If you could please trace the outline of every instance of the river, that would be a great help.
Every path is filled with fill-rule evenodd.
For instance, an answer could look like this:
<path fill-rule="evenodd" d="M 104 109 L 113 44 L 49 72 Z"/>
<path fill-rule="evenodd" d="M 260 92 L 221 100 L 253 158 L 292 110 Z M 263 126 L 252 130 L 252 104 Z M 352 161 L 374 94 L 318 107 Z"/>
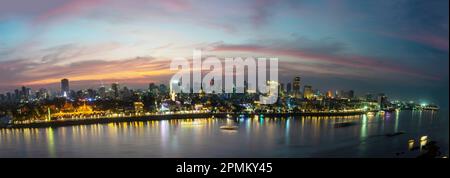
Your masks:
<path fill-rule="evenodd" d="M 0 129 L 0 157 L 136 157 L 265 157 L 383 157 L 415 157 L 419 154 L 419 150 L 409 151 L 409 145 L 408 140 L 415 139 L 414 146 L 420 145 L 419 137 L 426 136 L 431 140 L 436 141 L 442 153 L 448 156 L 449 144 L 449 132 L 448 111 L 404 111 L 381 114 L 331 117 L 308 117 L 270 118 L 260 116 L 244 117 L 230 119 L 220 118 L 167 120 L 155 121 L 143 121 L 71 126 L 47 128 Z M 224 130 L 219 127 L 225 125 L 234 125 L 238 126 L 237 130 Z M 337 123 L 352 123 L 341 127 L 336 127 Z"/>

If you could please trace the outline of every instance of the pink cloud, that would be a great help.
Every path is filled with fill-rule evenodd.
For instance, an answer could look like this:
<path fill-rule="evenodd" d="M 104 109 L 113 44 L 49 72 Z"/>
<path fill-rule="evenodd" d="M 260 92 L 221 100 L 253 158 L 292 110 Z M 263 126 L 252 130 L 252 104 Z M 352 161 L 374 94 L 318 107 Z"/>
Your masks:
<path fill-rule="evenodd" d="M 404 40 L 410 41 L 424 45 L 429 46 L 433 48 L 445 51 L 449 51 L 449 39 L 447 35 L 447 37 L 429 33 L 412 33 L 414 34 L 409 33 L 401 34 L 401 33 L 381 32 L 377 32 L 377 33 L 387 37 L 396 38 Z"/>
<path fill-rule="evenodd" d="M 259 53 L 272 54 L 284 56 L 289 56 L 299 58 L 306 60 L 316 61 L 328 63 L 346 67 L 355 68 L 360 68 L 377 71 L 384 72 L 394 73 L 417 77 L 424 78 L 422 79 L 440 80 L 439 77 L 423 74 L 419 71 L 417 71 L 392 64 L 388 64 L 378 60 L 369 57 L 353 55 L 349 56 L 339 56 L 324 54 L 320 54 L 309 52 L 303 50 L 297 49 L 291 49 L 273 48 L 265 47 L 257 45 L 230 45 L 222 44 L 214 47 L 212 51 L 237 51 Z"/>
<path fill-rule="evenodd" d="M 69 14 L 71 14 L 79 12 L 79 11 L 89 7 L 94 7 L 100 4 L 105 2 L 105 0 L 71 0 L 66 3 L 43 13 L 36 18 L 35 23 L 39 23 L 44 22 L 49 19 L 55 17 L 60 17 Z"/>
<path fill-rule="evenodd" d="M 426 34 L 422 35 L 409 35 L 402 37 L 408 40 L 420 43 L 425 44 L 434 48 L 446 51 L 450 50 L 449 49 L 449 41 L 448 37 L 444 38 L 433 34 Z"/>
<path fill-rule="evenodd" d="M 184 0 L 164 0 L 160 1 L 161 5 L 165 7 L 169 10 L 174 11 L 181 11 L 186 10 L 191 8 L 191 4 L 188 2 Z"/>

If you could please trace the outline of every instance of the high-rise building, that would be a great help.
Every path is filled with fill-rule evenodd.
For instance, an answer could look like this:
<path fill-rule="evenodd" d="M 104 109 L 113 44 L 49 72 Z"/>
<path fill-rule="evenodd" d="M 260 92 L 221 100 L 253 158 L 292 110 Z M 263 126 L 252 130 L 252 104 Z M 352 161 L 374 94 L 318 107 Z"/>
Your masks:
<path fill-rule="evenodd" d="M 312 99 L 314 95 L 313 91 L 311 86 L 307 85 L 306 86 L 305 84 L 304 89 L 303 91 L 304 95 L 303 97 L 307 99 Z"/>
<path fill-rule="evenodd" d="M 144 104 L 141 102 L 134 102 L 134 109 L 136 113 L 143 113 L 144 111 Z"/>
<path fill-rule="evenodd" d="M 367 93 L 365 96 L 365 100 L 368 101 L 374 101 L 375 100 L 373 95 L 371 93 Z"/>
<path fill-rule="evenodd" d="M 65 97 L 68 97 L 70 92 L 69 84 L 69 80 L 67 79 L 62 79 L 61 82 L 61 95 Z"/>
<path fill-rule="evenodd" d="M 106 98 L 106 90 L 105 86 L 102 85 L 98 90 L 98 95 L 99 93 L 100 98 Z"/>
<path fill-rule="evenodd" d="M 292 91 L 292 87 L 291 83 L 287 83 L 286 86 L 286 93 L 290 94 Z"/>
<path fill-rule="evenodd" d="M 354 91 L 353 90 L 349 90 L 347 93 L 347 98 L 350 99 L 354 98 Z"/>
<path fill-rule="evenodd" d="M 14 95 L 15 101 L 19 101 L 21 97 L 21 95 L 19 89 L 15 89 L 14 91 Z"/>
<path fill-rule="evenodd" d="M 28 88 L 24 86 L 22 86 L 21 90 L 19 92 L 19 99 L 26 100 L 30 99 L 31 97 L 32 91 L 31 93 L 31 88 Z"/>
<path fill-rule="evenodd" d="M 125 86 L 120 92 L 120 96 L 121 100 L 125 100 L 130 99 L 132 95 L 130 89 L 129 91 L 128 87 Z"/>
<path fill-rule="evenodd" d="M 49 98 L 49 94 L 47 90 L 48 89 L 40 88 L 38 92 L 36 92 L 36 98 L 39 99 L 47 99 Z"/>
<path fill-rule="evenodd" d="M 167 86 L 163 84 L 160 84 L 159 89 L 161 93 L 167 93 L 168 91 Z"/>
<path fill-rule="evenodd" d="M 113 92 L 113 96 L 116 100 L 119 96 L 119 92 L 120 94 L 119 88 L 119 84 L 117 83 L 112 83 L 111 88 L 111 89 Z"/>
<path fill-rule="evenodd" d="M 159 92 L 159 87 L 154 83 L 150 83 L 149 86 L 148 90 L 150 90 L 148 91 L 154 94 L 160 93 Z"/>
<path fill-rule="evenodd" d="M 341 98 L 342 94 L 342 92 L 338 90 L 336 90 L 335 93 L 335 98 Z"/>
<path fill-rule="evenodd" d="M 327 93 L 327 98 L 333 98 L 333 95 L 331 90 L 328 90 Z"/>
<path fill-rule="evenodd" d="M 22 86 L 21 91 L 21 95 L 25 97 L 27 93 L 27 88 L 24 86 Z"/>
<path fill-rule="evenodd" d="M 6 97 L 7 95 L 7 101 L 9 102 L 13 102 L 13 98 L 12 93 L 8 92 L 7 91 Z"/>
<path fill-rule="evenodd" d="M 293 81 L 293 88 L 292 86 L 294 97 L 299 98 L 300 98 L 300 79 L 301 81 L 300 77 L 295 77 Z"/>
<path fill-rule="evenodd" d="M 377 100 L 380 108 L 383 109 L 387 107 L 388 105 L 388 101 L 387 97 L 384 93 L 380 93 L 378 96 Z"/>

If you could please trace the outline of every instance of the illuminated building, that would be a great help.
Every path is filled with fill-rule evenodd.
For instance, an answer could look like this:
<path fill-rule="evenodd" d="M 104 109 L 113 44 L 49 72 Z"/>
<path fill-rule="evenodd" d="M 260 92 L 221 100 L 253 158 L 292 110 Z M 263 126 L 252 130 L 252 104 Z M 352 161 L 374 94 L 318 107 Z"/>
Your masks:
<path fill-rule="evenodd" d="M 169 86 L 170 86 L 170 97 L 172 101 L 176 101 L 176 97 L 177 95 L 175 90 L 174 92 L 173 86 L 175 85 L 180 86 L 181 82 L 182 81 L 175 80 L 171 81 L 171 82 Z"/>
<path fill-rule="evenodd" d="M 159 89 L 157 85 L 154 84 L 156 83 L 150 83 L 149 86 L 148 90 L 150 91 L 148 92 L 155 94 L 159 93 Z"/>
<path fill-rule="evenodd" d="M 9 92 L 7 92 L 6 97 L 7 95 L 7 100 L 8 102 L 12 102 L 13 100 L 13 94 Z"/>
<path fill-rule="evenodd" d="M 313 91 L 311 86 L 307 85 L 305 85 L 304 88 L 304 95 L 303 97 L 307 99 L 312 99 L 313 97 Z"/>
<path fill-rule="evenodd" d="M 69 85 L 69 80 L 67 79 L 62 79 L 61 82 L 61 96 L 66 97 L 70 96 L 69 95 L 70 90 Z"/>
<path fill-rule="evenodd" d="M 36 93 L 36 99 L 47 99 L 49 98 L 49 94 L 47 90 L 43 88 L 42 88 L 37 92 Z"/>
<path fill-rule="evenodd" d="M 331 90 L 328 90 L 327 93 L 326 97 L 327 95 L 327 98 L 333 98 L 333 95 Z"/>
<path fill-rule="evenodd" d="M 131 91 L 128 89 L 129 88 L 125 86 L 120 92 L 120 99 L 123 100 L 128 100 L 131 96 Z"/>
<path fill-rule="evenodd" d="M 346 92 L 345 95 L 346 98 L 350 99 L 354 98 L 354 91 L 352 90 L 350 90 Z"/>
<path fill-rule="evenodd" d="M 246 81 L 244 81 L 244 93 L 248 93 L 248 82 Z"/>
<path fill-rule="evenodd" d="M 21 96 L 20 93 L 21 92 L 17 89 L 14 90 L 15 101 L 19 101 Z"/>
<path fill-rule="evenodd" d="M 291 83 L 287 83 L 286 86 L 286 93 L 290 94 L 292 91 L 292 87 Z"/>
<path fill-rule="evenodd" d="M 269 85 L 269 90 L 268 95 L 275 95 L 279 93 L 280 91 L 279 83 L 276 81 L 270 80 L 268 81 L 267 82 L 268 87 Z M 276 92 L 275 92 L 272 90 L 276 90 Z M 273 87 L 274 86 L 276 87 Z"/>
<path fill-rule="evenodd" d="M 379 107 L 382 109 L 386 108 L 388 104 L 387 95 L 386 97 L 384 93 L 380 93 L 378 96 L 377 100 L 378 102 Z"/>
<path fill-rule="evenodd" d="M 340 98 L 341 96 L 341 91 L 336 90 L 335 93 L 335 98 Z"/>
<path fill-rule="evenodd" d="M 293 88 L 293 93 L 295 98 L 300 98 L 300 79 L 301 81 L 300 77 L 295 77 L 293 83 L 292 90 Z"/>
<path fill-rule="evenodd" d="M 98 89 L 98 93 L 101 98 L 106 98 L 106 88 L 103 86 L 102 86 Z"/>
<path fill-rule="evenodd" d="M 68 118 L 76 116 L 77 117 L 85 116 L 89 116 L 101 114 L 105 114 L 104 113 L 103 111 L 94 111 L 93 108 L 85 103 L 83 105 L 76 108 L 70 103 L 68 102 L 66 102 L 59 112 L 51 114 L 51 118 Z"/>
<path fill-rule="evenodd" d="M 159 89 L 160 92 L 162 93 L 166 93 L 167 91 L 167 86 L 163 84 L 160 84 Z"/>
<path fill-rule="evenodd" d="M 136 113 L 143 113 L 144 111 L 144 104 L 141 102 L 134 102 L 134 109 Z"/>
<path fill-rule="evenodd" d="M 119 84 L 117 83 L 113 83 L 111 86 L 111 88 L 113 92 L 113 96 L 116 100 L 118 98 L 120 93 L 119 92 Z"/>

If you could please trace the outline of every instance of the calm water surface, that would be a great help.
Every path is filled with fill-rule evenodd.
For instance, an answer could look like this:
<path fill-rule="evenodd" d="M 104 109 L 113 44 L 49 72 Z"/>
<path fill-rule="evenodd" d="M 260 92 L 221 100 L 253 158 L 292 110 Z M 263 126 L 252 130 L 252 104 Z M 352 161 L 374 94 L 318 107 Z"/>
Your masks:
<path fill-rule="evenodd" d="M 449 133 L 448 111 L 442 111 L 437 112 L 425 111 L 405 111 L 382 114 L 341 117 L 302 117 L 280 118 L 261 118 L 257 117 L 228 119 L 192 119 L 117 123 L 33 129 L 0 129 L 0 157 L 416 157 L 420 151 L 408 151 L 408 139 L 416 139 L 415 145 L 419 144 L 417 140 L 423 135 L 427 135 L 430 140 L 437 141 L 443 153 L 448 155 Z M 356 124 L 345 127 L 335 128 L 335 123 L 352 122 Z M 234 131 L 219 129 L 225 125 L 237 125 L 238 129 Z M 389 137 L 385 135 L 403 131 L 405 134 Z"/>

